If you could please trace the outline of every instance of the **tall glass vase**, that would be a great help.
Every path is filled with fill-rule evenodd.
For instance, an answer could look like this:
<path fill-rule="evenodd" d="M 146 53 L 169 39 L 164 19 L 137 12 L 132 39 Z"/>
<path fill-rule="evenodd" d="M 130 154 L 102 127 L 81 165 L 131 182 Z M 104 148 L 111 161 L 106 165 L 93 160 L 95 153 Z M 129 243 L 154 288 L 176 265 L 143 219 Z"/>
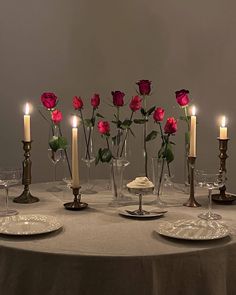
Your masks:
<path fill-rule="evenodd" d="M 86 132 L 85 138 L 84 151 L 84 155 L 82 159 L 86 166 L 86 181 L 85 186 L 82 192 L 85 194 L 93 194 L 97 192 L 93 189 L 93 185 L 91 181 L 91 170 L 92 164 L 95 160 L 95 158 L 93 150 L 93 127 L 87 127 L 85 132 Z"/>
<path fill-rule="evenodd" d="M 113 139 L 112 148 L 113 155 L 114 157 L 111 162 L 110 172 L 111 178 L 111 186 L 113 197 L 112 205 L 116 205 L 123 204 L 131 199 L 131 198 L 126 196 L 124 192 L 124 175 L 125 169 L 130 163 L 128 160 L 128 154 L 129 154 L 127 141 L 128 143 L 128 131 L 126 130 L 117 129 L 116 137 Z"/>
<path fill-rule="evenodd" d="M 117 159 L 112 159 L 111 166 L 111 173 L 110 171 L 111 177 L 111 184 L 113 199 L 112 203 L 115 205 L 121 204 L 130 200 L 132 198 L 125 196 L 124 191 L 124 173 L 125 169 L 129 164 L 130 163 L 126 160 L 121 158 Z"/>
<path fill-rule="evenodd" d="M 167 163 L 166 159 L 164 158 L 153 157 L 152 160 L 152 177 L 154 185 L 154 193 L 156 196 L 156 202 L 158 206 L 167 206 L 167 202 L 163 200 L 164 195 L 173 189 L 173 184 L 172 180 L 174 176 L 170 168 L 170 167 Z"/>
<path fill-rule="evenodd" d="M 57 179 L 57 164 L 63 159 L 64 155 L 64 150 L 60 148 L 58 148 L 58 144 L 57 141 L 60 136 L 60 132 L 59 127 L 58 125 L 51 125 L 49 131 L 49 136 L 48 143 L 49 141 L 48 152 L 48 157 L 53 166 L 52 186 L 48 189 L 48 191 L 53 192 L 57 192 L 61 191 L 61 190 L 56 183 Z"/>

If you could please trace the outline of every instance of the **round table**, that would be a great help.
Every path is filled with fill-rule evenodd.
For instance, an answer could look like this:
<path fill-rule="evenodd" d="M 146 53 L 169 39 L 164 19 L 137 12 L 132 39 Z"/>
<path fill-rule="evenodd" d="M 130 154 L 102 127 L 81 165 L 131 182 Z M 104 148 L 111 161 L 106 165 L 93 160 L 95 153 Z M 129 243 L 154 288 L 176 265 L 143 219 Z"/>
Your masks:
<path fill-rule="evenodd" d="M 161 221 L 196 217 L 206 208 L 189 208 L 181 206 L 167 207 L 168 213 L 163 217 L 158 219 L 142 220 L 132 219 L 123 217 L 118 214 L 118 208 L 109 205 L 112 199 L 111 192 L 105 188 L 106 183 L 97 181 L 95 188 L 99 193 L 91 195 L 83 195 L 81 199 L 89 204 L 89 208 L 82 211 L 66 211 L 62 204 L 73 199 L 71 191 L 61 184 L 62 191 L 57 193 L 49 192 L 52 183 L 37 184 L 31 185 L 31 193 L 40 198 L 40 202 L 32 204 L 21 204 L 11 203 L 10 206 L 16 208 L 20 214 L 40 214 L 56 216 L 63 223 L 63 229 L 53 233 L 29 237 L 20 237 L 0 236 L 0 295 L 9 295 L 27 294 L 34 295 L 70 295 L 75 294 L 88 295 L 105 294 L 120 295 L 150 295 L 154 294 L 169 295 L 181 294 L 192 295 L 225 295 L 236 294 L 236 243 L 234 227 L 236 223 L 235 205 L 226 206 L 220 205 L 214 205 L 214 209 L 223 216 L 223 220 L 230 228 L 232 234 L 224 239 L 211 241 L 187 241 L 168 238 L 159 235 L 155 230 Z M 174 189 L 165 197 L 170 203 L 174 200 L 180 204 L 187 200 L 189 196 L 178 189 Z M 11 188 L 11 198 L 19 194 L 23 188 Z M 206 191 L 205 196 L 200 196 L 196 199 L 206 207 L 207 203 Z M 154 200 L 155 196 L 144 196 L 144 204 Z M 132 199 L 138 203 L 136 196 Z"/>

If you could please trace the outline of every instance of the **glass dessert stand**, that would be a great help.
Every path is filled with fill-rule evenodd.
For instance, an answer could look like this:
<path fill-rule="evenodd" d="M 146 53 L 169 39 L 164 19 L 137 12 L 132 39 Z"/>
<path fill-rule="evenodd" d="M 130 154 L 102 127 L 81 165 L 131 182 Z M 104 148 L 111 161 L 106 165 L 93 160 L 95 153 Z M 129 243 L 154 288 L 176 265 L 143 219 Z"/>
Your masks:
<path fill-rule="evenodd" d="M 143 210 L 142 205 L 142 203 L 143 195 L 150 194 L 152 194 L 154 189 L 154 185 L 153 187 L 141 188 L 135 187 L 137 188 L 127 186 L 129 192 L 132 194 L 138 195 L 139 199 L 139 206 L 137 210 L 131 211 L 130 210 L 129 214 L 140 216 L 138 215 L 149 215 L 150 213 L 149 211 Z"/>

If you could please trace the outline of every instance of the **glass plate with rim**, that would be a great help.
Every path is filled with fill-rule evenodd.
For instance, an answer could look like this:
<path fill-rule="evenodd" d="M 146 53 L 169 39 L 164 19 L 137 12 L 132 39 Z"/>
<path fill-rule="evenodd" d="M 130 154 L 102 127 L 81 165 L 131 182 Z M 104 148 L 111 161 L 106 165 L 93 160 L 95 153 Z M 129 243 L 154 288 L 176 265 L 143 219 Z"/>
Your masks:
<path fill-rule="evenodd" d="M 190 220 L 185 219 L 181 220 L 178 220 L 174 222 L 166 222 L 160 223 L 156 231 L 159 234 L 164 236 L 178 239 L 191 240 L 209 240 L 220 239 L 228 236 L 230 232 L 227 226 L 223 224 L 216 221 L 196 220 L 192 219 Z"/>
<path fill-rule="evenodd" d="M 62 225 L 55 216 L 51 216 L 36 214 L 32 214 L 30 215 L 21 215 L 4 217 L 0 218 L 0 234 L 20 236 L 25 236 L 34 235 L 52 232 L 57 230 L 61 228 L 63 226 Z"/>

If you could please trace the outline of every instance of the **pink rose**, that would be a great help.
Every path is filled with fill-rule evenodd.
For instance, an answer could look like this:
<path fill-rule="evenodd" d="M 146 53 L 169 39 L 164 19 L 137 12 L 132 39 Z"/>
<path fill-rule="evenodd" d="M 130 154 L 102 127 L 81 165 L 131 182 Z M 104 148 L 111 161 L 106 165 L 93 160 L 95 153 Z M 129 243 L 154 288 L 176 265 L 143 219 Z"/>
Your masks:
<path fill-rule="evenodd" d="M 113 101 L 114 106 L 120 107 L 124 105 L 124 98 L 125 94 L 123 92 L 119 91 L 112 91 Z"/>
<path fill-rule="evenodd" d="M 153 118 L 155 122 L 159 122 L 163 121 L 164 116 L 165 112 L 166 111 L 162 108 L 158 107 L 158 109 L 157 107 L 153 114 Z"/>
<path fill-rule="evenodd" d="M 164 132 L 167 134 L 172 134 L 176 132 L 177 130 L 177 122 L 174 117 L 169 117 L 171 118 L 168 118 L 164 128 Z"/>
<path fill-rule="evenodd" d="M 93 107 L 94 108 L 98 108 L 98 107 L 100 103 L 100 98 L 99 94 L 94 94 L 94 95 L 91 99 L 91 104 Z"/>
<path fill-rule="evenodd" d="M 83 102 L 81 98 L 76 96 L 74 96 L 73 99 L 73 106 L 75 110 L 79 110 L 83 108 Z"/>
<path fill-rule="evenodd" d="M 109 122 L 105 121 L 99 121 L 97 126 L 98 126 L 99 133 L 104 134 L 109 134 L 110 130 L 110 127 Z"/>
<path fill-rule="evenodd" d="M 149 95 L 151 91 L 151 81 L 147 80 L 141 80 L 136 83 L 139 87 L 139 93 L 142 95 Z"/>
<path fill-rule="evenodd" d="M 184 106 L 188 105 L 190 100 L 188 96 L 189 91 L 184 89 L 180 90 L 175 92 L 176 96 L 177 103 L 181 106 L 183 107 Z"/>
<path fill-rule="evenodd" d="M 41 96 L 41 101 L 44 107 L 48 109 L 52 109 L 56 106 L 57 102 L 57 97 L 54 93 L 48 92 L 44 92 Z"/>
<path fill-rule="evenodd" d="M 131 100 L 129 105 L 130 109 L 134 112 L 140 110 L 142 106 L 141 104 L 142 100 L 138 95 L 136 96 L 134 96 Z"/>
<path fill-rule="evenodd" d="M 62 112 L 58 110 L 54 110 L 51 114 L 51 118 L 54 123 L 55 124 L 59 124 L 62 120 Z"/>

